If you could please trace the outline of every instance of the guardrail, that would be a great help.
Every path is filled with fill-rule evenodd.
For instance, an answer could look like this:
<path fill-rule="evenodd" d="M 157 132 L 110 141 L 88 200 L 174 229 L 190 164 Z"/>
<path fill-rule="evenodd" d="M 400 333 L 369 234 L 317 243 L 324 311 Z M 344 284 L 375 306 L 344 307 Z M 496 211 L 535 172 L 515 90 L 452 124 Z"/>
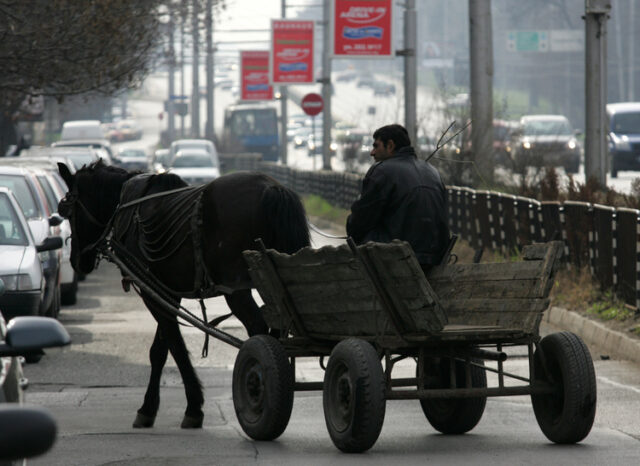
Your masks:
<path fill-rule="evenodd" d="M 492 191 L 478 190 L 450 185 L 447 189 L 450 229 L 476 249 L 499 251 L 507 255 L 533 242 L 561 240 L 565 243 L 564 260 L 567 268 L 589 266 L 592 275 L 603 289 L 613 289 L 625 303 L 640 309 L 640 210 L 573 201 L 538 201 L 533 199 Z M 334 206 L 348 209 L 360 194 L 363 175 L 358 174 L 322 171 L 309 171 L 299 170 L 269 162 L 261 162 L 259 154 L 221 154 L 226 170 L 257 170 L 268 174 L 302 195 L 314 194 L 322 197 Z"/>

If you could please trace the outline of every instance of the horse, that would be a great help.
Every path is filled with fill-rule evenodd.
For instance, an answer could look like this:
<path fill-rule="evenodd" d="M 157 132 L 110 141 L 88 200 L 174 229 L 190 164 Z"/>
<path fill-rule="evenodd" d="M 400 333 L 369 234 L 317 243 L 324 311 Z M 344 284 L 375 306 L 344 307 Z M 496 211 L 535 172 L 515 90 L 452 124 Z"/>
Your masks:
<path fill-rule="evenodd" d="M 261 238 L 265 246 L 286 253 L 292 253 L 310 244 L 310 234 L 305 210 L 297 194 L 269 176 L 256 172 L 238 172 L 224 175 L 197 187 L 189 186 L 175 174 L 143 174 L 105 165 L 100 159 L 72 174 L 65 164 L 58 163 L 59 173 L 67 184 L 68 192 L 59 204 L 59 213 L 71 221 L 71 263 L 76 272 L 89 275 L 101 258 L 100 246 L 108 236 L 111 244 L 119 244 L 120 255 L 135 259 L 160 283 L 165 295 L 179 304 L 182 298 L 203 298 L 223 295 L 232 313 L 242 322 L 249 336 L 268 333 L 268 328 L 251 293 L 252 284 L 242 251 L 256 248 L 256 239 Z M 187 404 L 181 428 L 202 428 L 204 414 L 202 409 L 204 401 L 202 386 L 192 364 L 175 315 L 167 312 L 145 290 L 139 290 L 141 298 L 157 323 L 154 339 L 149 351 L 151 372 L 143 404 L 137 411 L 133 427 L 140 428 L 152 427 L 159 408 L 159 387 L 162 370 L 170 351 L 179 369 L 185 390 Z"/>

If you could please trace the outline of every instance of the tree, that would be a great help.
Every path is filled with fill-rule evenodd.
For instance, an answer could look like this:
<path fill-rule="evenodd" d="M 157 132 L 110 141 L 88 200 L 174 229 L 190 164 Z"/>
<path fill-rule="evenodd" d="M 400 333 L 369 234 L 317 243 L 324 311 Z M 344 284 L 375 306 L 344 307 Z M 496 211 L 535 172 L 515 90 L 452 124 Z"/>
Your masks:
<path fill-rule="evenodd" d="M 149 71 L 158 48 L 158 41 L 163 37 L 159 33 L 159 6 L 163 0 L 0 0 L 0 155 L 4 155 L 9 141 L 3 135 L 10 134 L 16 112 L 22 103 L 31 96 L 52 96 L 61 100 L 67 96 L 95 92 L 111 95 L 118 91 L 138 85 Z"/>

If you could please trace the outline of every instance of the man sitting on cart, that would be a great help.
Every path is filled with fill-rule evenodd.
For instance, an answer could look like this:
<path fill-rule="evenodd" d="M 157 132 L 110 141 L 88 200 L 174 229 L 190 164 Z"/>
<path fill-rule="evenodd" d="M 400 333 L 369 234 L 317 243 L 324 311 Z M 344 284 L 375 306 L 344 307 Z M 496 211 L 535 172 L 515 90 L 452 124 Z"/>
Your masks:
<path fill-rule="evenodd" d="M 406 240 L 412 247 L 419 262 L 425 271 L 440 263 L 448 245 L 450 236 L 446 216 L 446 190 L 437 169 L 427 162 L 419 160 L 411 143 L 407 130 L 399 124 L 390 124 L 377 129 L 373 134 L 374 143 L 370 155 L 376 160 L 365 176 L 360 197 L 352 204 L 346 227 L 347 233 L 358 245 L 369 241 L 380 242 L 389 242 L 394 239 Z"/>

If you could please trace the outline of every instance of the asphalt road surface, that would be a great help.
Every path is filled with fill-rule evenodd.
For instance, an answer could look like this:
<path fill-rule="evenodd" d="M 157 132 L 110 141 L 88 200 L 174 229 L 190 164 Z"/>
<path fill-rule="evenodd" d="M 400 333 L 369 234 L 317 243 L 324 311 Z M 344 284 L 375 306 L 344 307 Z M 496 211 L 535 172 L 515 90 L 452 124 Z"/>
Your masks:
<path fill-rule="evenodd" d="M 183 331 L 196 368 L 205 388 L 204 427 L 198 430 L 184 430 L 179 427 L 186 404 L 181 378 L 170 357 L 161 382 L 161 404 L 155 427 L 151 429 L 133 429 L 131 425 L 143 398 L 150 370 L 147 356 L 155 328 L 154 321 L 134 292 L 124 294 L 116 268 L 105 262 L 80 285 L 77 305 L 63 308 L 60 318 L 72 336 L 73 344 L 65 349 L 49 350 L 40 363 L 25 366 L 25 374 L 31 380 L 26 402 L 47 407 L 59 422 L 58 442 L 46 455 L 29 461 L 34 465 L 163 465 L 260 464 L 264 465 L 413 464 L 536 464 L 625 465 L 640 464 L 640 368 L 624 361 L 602 360 L 597 349 L 593 348 L 598 384 L 598 409 L 594 429 L 581 444 L 564 446 L 551 444 L 539 429 L 528 397 L 489 398 L 483 418 L 474 430 L 464 436 L 442 436 L 428 424 L 417 401 L 388 401 L 383 431 L 374 447 L 362 455 L 343 454 L 334 447 L 326 430 L 320 392 L 296 392 L 291 420 L 283 436 L 272 442 L 255 442 L 244 434 L 235 416 L 231 392 L 231 371 L 238 350 L 217 340 L 211 340 L 208 359 L 200 358 L 204 335 L 198 330 L 184 326 Z M 322 380 L 323 373 L 316 360 L 303 360 L 297 364 L 297 380 Z M 206 301 L 209 317 L 227 312 L 224 299 L 217 298 Z M 510 370 L 525 374 L 528 365 L 522 355 L 512 354 Z M 234 318 L 223 323 L 224 330 L 245 339 L 245 332 Z M 408 363 L 397 368 L 401 372 L 412 372 L 416 369 Z M 330 241 L 314 236 L 316 248 Z M 188 307 L 197 312 L 198 304 L 190 301 Z"/>

